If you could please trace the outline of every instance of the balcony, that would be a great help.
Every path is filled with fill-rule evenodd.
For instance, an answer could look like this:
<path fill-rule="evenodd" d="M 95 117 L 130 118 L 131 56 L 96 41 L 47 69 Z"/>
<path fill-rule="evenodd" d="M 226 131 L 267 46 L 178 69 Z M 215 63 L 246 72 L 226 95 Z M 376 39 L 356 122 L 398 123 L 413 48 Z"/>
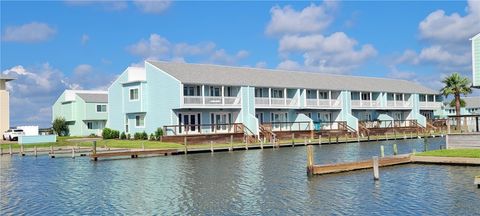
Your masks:
<path fill-rule="evenodd" d="M 385 108 L 412 108 L 412 103 L 408 101 L 396 101 L 388 100 L 387 103 L 387 107 Z"/>
<path fill-rule="evenodd" d="M 351 104 L 352 106 L 352 108 L 376 108 L 381 107 L 380 101 L 372 100 L 352 100 Z"/>
<path fill-rule="evenodd" d="M 204 107 L 213 106 L 227 106 L 240 107 L 241 103 L 241 98 L 239 97 L 232 97 L 212 96 L 183 96 L 183 105 L 186 106 L 206 106 Z"/>
<path fill-rule="evenodd" d="M 299 105 L 298 102 L 297 98 L 276 98 L 260 97 L 256 97 L 255 100 L 255 106 L 258 107 L 295 107 Z"/>
<path fill-rule="evenodd" d="M 311 107 L 330 108 L 340 108 L 342 107 L 342 103 L 341 100 L 337 99 L 331 99 L 333 100 L 327 99 L 306 99 L 306 105 L 307 107 Z"/>
<path fill-rule="evenodd" d="M 440 109 L 442 106 L 442 102 L 426 101 L 420 101 L 419 103 L 420 109 Z"/>

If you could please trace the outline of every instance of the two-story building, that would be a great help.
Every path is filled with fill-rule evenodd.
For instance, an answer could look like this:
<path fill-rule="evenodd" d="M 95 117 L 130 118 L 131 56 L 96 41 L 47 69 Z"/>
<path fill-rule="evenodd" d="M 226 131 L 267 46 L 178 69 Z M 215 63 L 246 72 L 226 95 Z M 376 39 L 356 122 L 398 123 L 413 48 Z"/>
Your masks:
<path fill-rule="evenodd" d="M 365 120 L 402 121 L 412 120 L 422 127 L 426 125 L 426 116 L 441 107 L 441 99 L 435 91 L 410 81 L 390 79 L 275 70 L 254 68 L 152 61 L 145 61 L 145 68 L 131 67 L 127 68 L 108 89 L 109 98 L 108 127 L 129 133 L 144 132 L 151 133 L 160 127 L 165 127 L 167 135 L 198 134 L 217 133 L 221 132 L 228 133 L 241 128 L 248 133 L 258 135 L 266 125 L 274 131 L 308 128 L 317 130 L 339 127 L 340 123 L 355 131 L 359 129 L 358 122 Z"/>
<path fill-rule="evenodd" d="M 61 94 L 52 107 L 52 122 L 59 117 L 65 118 L 69 128 L 70 136 L 87 136 L 93 134 L 100 136 L 107 123 L 108 114 L 108 92 L 104 91 L 69 90 L 66 90 Z"/>

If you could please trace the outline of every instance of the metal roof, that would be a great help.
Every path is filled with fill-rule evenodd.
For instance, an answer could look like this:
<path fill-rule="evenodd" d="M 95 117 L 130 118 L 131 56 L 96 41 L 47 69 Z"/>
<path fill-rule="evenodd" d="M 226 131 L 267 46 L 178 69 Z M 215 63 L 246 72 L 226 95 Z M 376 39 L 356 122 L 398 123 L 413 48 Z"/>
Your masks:
<path fill-rule="evenodd" d="M 106 92 L 104 93 L 77 93 L 77 95 L 81 98 L 87 103 L 108 103 L 108 93 Z"/>
<path fill-rule="evenodd" d="M 8 81 L 15 80 L 15 78 L 11 77 L 1 74 L 0 75 L 0 80 L 4 80 L 8 82 Z"/>
<path fill-rule="evenodd" d="M 438 94 L 438 92 L 413 82 L 409 81 L 383 78 L 352 76 L 328 74 L 324 73 L 303 72 L 278 70 L 255 68 L 223 66 L 219 65 L 199 64 L 157 61 L 146 61 L 149 63 L 172 76 L 185 84 L 229 85 L 234 86 L 276 87 L 281 88 L 301 88 L 312 89 L 335 90 L 363 91 L 380 92 L 405 93 L 434 94 Z"/>
<path fill-rule="evenodd" d="M 466 106 L 464 107 L 469 108 L 480 108 L 480 97 L 464 97 L 463 100 L 464 100 L 466 104 L 465 104 Z"/>

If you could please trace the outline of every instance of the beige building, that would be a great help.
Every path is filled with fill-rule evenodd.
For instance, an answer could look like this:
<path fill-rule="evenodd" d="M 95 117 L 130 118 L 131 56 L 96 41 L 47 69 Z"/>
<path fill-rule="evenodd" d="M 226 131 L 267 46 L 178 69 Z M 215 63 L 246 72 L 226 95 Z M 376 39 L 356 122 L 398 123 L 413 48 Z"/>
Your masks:
<path fill-rule="evenodd" d="M 4 132 L 9 129 L 10 125 L 10 121 L 9 102 L 9 93 L 6 87 L 6 82 L 13 80 L 13 78 L 7 77 L 0 75 L 0 135 L 3 135 Z"/>

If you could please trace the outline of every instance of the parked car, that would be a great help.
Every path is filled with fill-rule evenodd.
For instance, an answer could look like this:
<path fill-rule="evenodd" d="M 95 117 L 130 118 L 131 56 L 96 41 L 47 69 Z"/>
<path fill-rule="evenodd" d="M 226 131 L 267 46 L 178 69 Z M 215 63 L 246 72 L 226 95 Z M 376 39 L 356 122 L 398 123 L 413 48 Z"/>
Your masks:
<path fill-rule="evenodd" d="M 20 135 L 24 135 L 24 131 L 21 129 L 10 129 L 6 131 L 3 135 L 3 140 L 10 140 L 10 141 L 14 140 L 18 140 L 18 138 Z"/>

